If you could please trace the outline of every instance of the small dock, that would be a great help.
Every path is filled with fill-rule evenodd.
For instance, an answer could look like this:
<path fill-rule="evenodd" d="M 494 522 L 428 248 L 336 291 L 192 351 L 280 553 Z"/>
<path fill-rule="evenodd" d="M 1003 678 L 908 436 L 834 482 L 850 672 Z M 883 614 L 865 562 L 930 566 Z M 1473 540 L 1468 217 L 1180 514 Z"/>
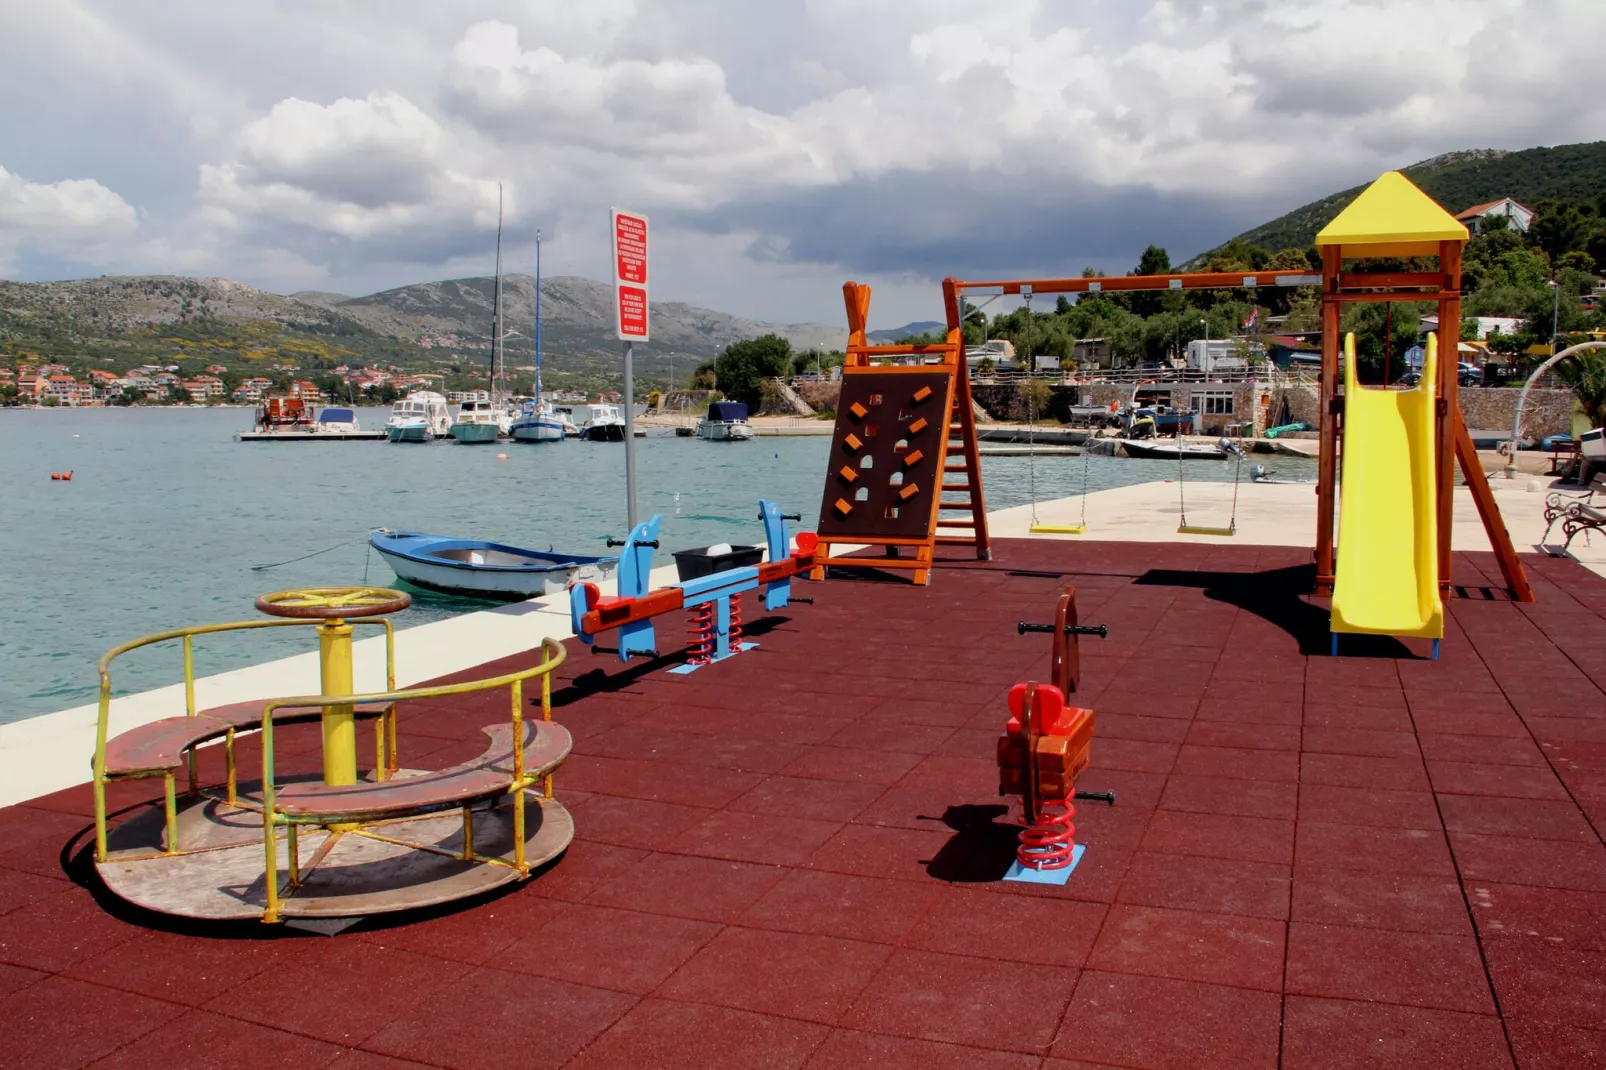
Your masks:
<path fill-rule="evenodd" d="M 365 429 L 346 432 L 310 431 L 300 430 L 274 431 L 255 431 L 237 432 L 235 437 L 238 442 L 296 442 L 319 441 L 384 441 L 387 437 L 387 431 L 375 429 Z"/>

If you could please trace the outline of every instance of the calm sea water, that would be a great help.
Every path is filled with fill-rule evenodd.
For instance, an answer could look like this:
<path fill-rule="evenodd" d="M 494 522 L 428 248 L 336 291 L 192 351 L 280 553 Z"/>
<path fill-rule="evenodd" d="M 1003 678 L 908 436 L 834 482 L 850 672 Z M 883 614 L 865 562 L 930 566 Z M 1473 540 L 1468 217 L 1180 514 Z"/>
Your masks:
<path fill-rule="evenodd" d="M 604 554 L 603 539 L 625 531 L 623 447 L 617 444 L 394 445 L 387 443 L 236 443 L 231 437 L 252 419 L 247 409 L 0 410 L 0 723 L 93 701 L 98 686 L 93 663 L 107 648 L 140 635 L 190 624 L 253 618 L 256 594 L 298 586 L 396 582 L 387 565 L 367 548 L 366 535 L 378 526 Z M 665 551 L 722 541 L 760 542 L 756 502 L 763 495 L 815 526 L 828 444 L 826 437 L 761 439 L 735 445 L 658 436 L 638 442 L 638 507 L 642 518 L 661 512 Z M 196 643 L 197 672 L 204 675 L 307 650 L 307 638 L 257 632 Z M 183 678 L 177 646 L 136 652 L 120 660 L 115 678 L 119 692 L 160 686 Z M 995 510 L 1027 502 L 1032 478 L 1027 458 L 989 458 L 983 462 L 988 505 Z M 1175 476 L 1175 464 L 1090 456 L 1087 485 L 1096 490 Z M 1083 478 L 1081 457 L 1037 458 L 1036 491 L 1044 499 L 1078 493 Z M 414 607 L 397 619 L 403 627 L 485 607 L 487 603 L 414 591 Z M 1232 479 L 1232 463 L 1191 463 L 1189 479 Z M 363 426 L 381 426 L 384 410 L 365 409 Z M 50 481 L 51 471 L 74 470 L 70 483 Z M 288 560 L 327 551 L 261 572 L 251 567 Z M 1278 457 L 1278 468 L 1289 473 L 1294 463 Z"/>

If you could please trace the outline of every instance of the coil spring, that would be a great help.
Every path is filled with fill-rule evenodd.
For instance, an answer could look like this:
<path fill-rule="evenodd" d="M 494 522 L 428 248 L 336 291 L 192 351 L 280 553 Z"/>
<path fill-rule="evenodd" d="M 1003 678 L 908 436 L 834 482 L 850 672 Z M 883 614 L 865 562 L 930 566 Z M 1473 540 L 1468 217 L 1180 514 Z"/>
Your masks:
<path fill-rule="evenodd" d="M 1075 844 L 1074 807 L 1069 799 L 1039 801 L 1037 822 L 1023 829 L 1019 835 L 1020 845 L 1017 850 L 1017 858 L 1022 867 L 1039 870 L 1063 868 L 1071 864 Z"/>
<path fill-rule="evenodd" d="M 705 665 L 711 661 L 714 644 L 714 608 L 711 603 L 693 607 L 688 611 L 690 623 L 690 641 L 688 645 L 688 662 L 694 665 Z"/>
<path fill-rule="evenodd" d="M 738 652 L 740 648 L 741 637 L 743 632 L 742 623 L 742 599 L 741 594 L 737 593 L 730 598 L 729 624 L 729 647 L 732 653 Z"/>

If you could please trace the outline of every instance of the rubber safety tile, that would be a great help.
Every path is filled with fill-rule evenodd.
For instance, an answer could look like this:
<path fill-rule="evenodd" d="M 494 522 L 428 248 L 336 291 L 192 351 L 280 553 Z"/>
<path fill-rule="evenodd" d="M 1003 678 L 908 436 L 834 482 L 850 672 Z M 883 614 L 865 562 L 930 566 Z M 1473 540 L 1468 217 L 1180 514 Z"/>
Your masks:
<path fill-rule="evenodd" d="M 1138 1066 L 1206 1070 L 1277 1067 L 1282 999 L 1275 993 L 1182 980 L 1089 970 L 1083 973 L 1052 1048 L 1054 1058 L 1125 1067 Z"/>

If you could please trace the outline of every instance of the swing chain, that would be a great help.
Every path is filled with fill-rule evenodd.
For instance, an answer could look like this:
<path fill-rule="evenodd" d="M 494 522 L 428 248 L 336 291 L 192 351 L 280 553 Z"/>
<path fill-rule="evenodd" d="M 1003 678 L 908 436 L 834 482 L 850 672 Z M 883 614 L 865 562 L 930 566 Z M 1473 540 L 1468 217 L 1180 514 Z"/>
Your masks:
<path fill-rule="evenodd" d="M 1083 458 L 1083 466 L 1080 509 L 1081 513 L 1080 526 L 1085 530 L 1087 522 L 1086 510 L 1089 472 L 1089 439 L 1084 439 L 1081 449 Z"/>
<path fill-rule="evenodd" d="M 1185 498 L 1185 487 L 1183 450 L 1184 444 L 1181 432 L 1181 422 L 1179 418 L 1175 433 L 1177 452 L 1179 497 L 1180 520 L 1183 527 L 1187 527 L 1187 522 Z"/>
<path fill-rule="evenodd" d="M 1029 287 L 1023 287 L 1025 318 L 1025 328 L 1023 334 L 1023 345 L 1028 375 L 1026 380 L 1029 422 L 1028 435 L 1028 457 L 1029 489 L 1031 501 L 1030 526 L 1037 527 L 1039 522 L 1036 511 L 1037 497 L 1035 478 L 1035 382 L 1032 376 L 1034 370 L 1031 356 L 1032 292 Z"/>

